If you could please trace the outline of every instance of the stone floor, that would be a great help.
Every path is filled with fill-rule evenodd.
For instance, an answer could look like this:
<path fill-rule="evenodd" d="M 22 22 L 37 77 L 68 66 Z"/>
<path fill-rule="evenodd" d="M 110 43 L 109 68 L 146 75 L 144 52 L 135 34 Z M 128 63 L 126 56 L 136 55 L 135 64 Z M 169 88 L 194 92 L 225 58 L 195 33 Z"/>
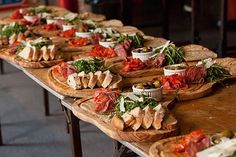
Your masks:
<path fill-rule="evenodd" d="M 4 75 L 0 75 L 0 117 L 2 125 L 2 130 L 4 146 L 0 146 L 0 157 L 71 157 L 70 136 L 66 133 L 65 122 L 65 118 L 57 99 L 54 96 L 50 95 L 50 104 L 51 116 L 47 117 L 44 116 L 43 101 L 43 95 L 42 88 L 29 78 L 22 72 L 14 68 L 6 62 L 4 64 L 6 72 Z M 90 157 L 99 156 L 108 157 L 112 155 L 112 140 L 95 127 L 87 123 L 81 122 L 81 130 L 83 153 L 84 157 Z"/>

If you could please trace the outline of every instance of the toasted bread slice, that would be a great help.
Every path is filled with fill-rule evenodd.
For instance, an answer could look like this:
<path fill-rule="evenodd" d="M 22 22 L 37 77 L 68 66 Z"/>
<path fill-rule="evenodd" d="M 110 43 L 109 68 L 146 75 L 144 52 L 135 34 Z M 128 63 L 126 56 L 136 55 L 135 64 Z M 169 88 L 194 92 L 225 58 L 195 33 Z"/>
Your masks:
<path fill-rule="evenodd" d="M 49 52 L 46 46 L 43 46 L 41 49 L 43 56 L 43 60 L 48 61 L 50 58 L 50 54 L 49 56 L 50 52 L 50 50 Z"/>
<path fill-rule="evenodd" d="M 88 87 L 89 79 L 89 75 L 85 74 L 85 72 L 83 71 L 79 73 L 78 76 L 81 77 L 82 88 L 86 89 Z"/>
<path fill-rule="evenodd" d="M 112 82 L 113 76 L 109 70 L 108 70 L 104 72 L 102 72 L 106 75 L 102 83 L 102 87 L 105 88 L 107 88 L 110 84 Z"/>
<path fill-rule="evenodd" d="M 132 129 L 136 131 L 137 130 L 141 127 L 143 119 L 145 112 L 144 114 L 144 110 L 143 110 L 139 107 L 137 107 L 133 109 L 130 113 L 131 115 L 135 117 L 135 123 L 132 125 L 131 126 Z"/>
<path fill-rule="evenodd" d="M 81 89 L 81 81 L 79 76 L 75 73 L 70 75 L 69 75 L 67 79 L 67 82 L 69 86 L 76 90 L 79 89 Z"/>
<path fill-rule="evenodd" d="M 108 20 L 100 22 L 100 25 L 103 27 L 122 27 L 123 25 L 122 21 L 114 19 L 110 19 L 112 20 Z"/>
<path fill-rule="evenodd" d="M 134 115 L 133 117 L 130 113 L 126 112 L 121 116 L 124 122 L 126 127 L 132 126 L 135 122 L 135 120 Z"/>
<path fill-rule="evenodd" d="M 92 89 L 93 89 L 97 82 L 97 77 L 98 76 L 94 75 L 94 73 L 90 72 L 89 75 L 89 80 L 88 87 Z"/>
<path fill-rule="evenodd" d="M 35 47 L 31 48 L 33 49 L 33 52 L 32 61 L 38 61 L 39 58 L 41 53 L 40 50 L 39 50 Z"/>
<path fill-rule="evenodd" d="M 184 46 L 181 47 L 184 52 L 184 57 L 186 61 L 194 61 L 203 60 L 209 58 L 217 58 L 217 54 L 207 48 L 200 45 L 192 44 Z"/>
<path fill-rule="evenodd" d="M 123 120 L 120 116 L 116 115 L 112 117 L 114 118 L 111 119 L 111 124 L 116 128 L 119 130 L 122 130 L 120 131 L 124 130 L 124 125 L 125 125 Z"/>
<path fill-rule="evenodd" d="M 50 60 L 54 60 L 56 55 L 56 46 L 54 45 L 49 45 L 48 48 L 50 52 L 50 56 L 49 54 L 50 57 Z"/>
<path fill-rule="evenodd" d="M 154 119 L 154 115 L 155 111 L 150 107 L 148 106 L 150 105 L 147 106 L 143 109 L 145 113 L 142 124 L 142 127 L 145 129 L 149 129 L 152 125 Z"/>
<path fill-rule="evenodd" d="M 152 125 L 154 128 L 158 130 L 159 128 L 160 130 L 162 126 L 162 122 L 165 115 L 165 109 L 160 105 L 157 106 L 153 109 L 155 110 L 154 119 Z"/>
<path fill-rule="evenodd" d="M 106 74 L 105 74 L 101 71 L 96 71 L 98 72 L 95 72 L 96 77 L 97 75 L 97 86 L 100 87 L 101 87 L 102 84 L 105 78 Z"/>
<path fill-rule="evenodd" d="M 119 86 L 122 80 L 122 77 L 118 74 L 119 75 L 114 75 L 112 81 L 109 86 L 110 90 L 111 89 L 119 88 Z"/>

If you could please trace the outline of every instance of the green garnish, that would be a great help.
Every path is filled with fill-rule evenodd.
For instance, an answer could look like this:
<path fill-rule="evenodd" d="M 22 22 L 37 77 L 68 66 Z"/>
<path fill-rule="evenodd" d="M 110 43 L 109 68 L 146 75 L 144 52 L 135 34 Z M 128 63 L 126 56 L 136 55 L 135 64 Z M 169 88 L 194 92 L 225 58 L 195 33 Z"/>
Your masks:
<path fill-rule="evenodd" d="M 32 14 L 35 15 L 41 13 L 51 13 L 52 12 L 50 8 L 43 6 L 40 6 L 32 8 L 29 9 Z"/>
<path fill-rule="evenodd" d="M 17 23 L 11 23 L 13 24 L 3 26 L 3 24 L 0 28 L 0 35 L 7 36 L 5 37 L 10 38 L 13 34 L 17 34 L 25 32 L 27 29 L 26 25 L 22 25 Z"/>
<path fill-rule="evenodd" d="M 165 60 L 166 58 L 165 65 L 170 65 L 182 63 L 184 60 L 184 54 L 181 48 L 177 47 L 173 44 L 168 42 L 168 43 L 165 44 L 157 48 L 156 47 L 155 54 L 151 57 L 154 58 L 160 53 L 164 53 L 165 55 Z"/>
<path fill-rule="evenodd" d="M 20 43 L 22 44 L 18 45 L 16 49 L 17 49 L 17 52 L 19 52 L 23 50 L 26 46 L 24 43 Z"/>
<path fill-rule="evenodd" d="M 34 46 L 38 49 L 40 49 L 44 46 L 47 46 L 52 45 L 52 41 L 49 39 L 43 38 L 41 37 L 37 39 L 30 42 L 31 47 L 32 46 Z"/>
<path fill-rule="evenodd" d="M 140 48 L 144 46 L 144 41 L 143 37 L 140 33 L 136 33 L 133 35 L 121 35 L 117 40 L 117 44 L 119 44 L 123 42 L 128 39 L 129 40 L 133 41 L 132 42 L 132 48 L 137 49 L 135 48 Z"/>
<path fill-rule="evenodd" d="M 229 72 L 230 71 L 228 71 L 218 64 L 216 63 L 212 64 L 207 70 L 207 80 L 211 82 L 214 81 L 215 81 L 226 78 L 227 77 L 231 76 Z"/>
<path fill-rule="evenodd" d="M 148 104 L 151 108 L 155 108 L 158 105 L 160 104 L 153 99 L 153 98 L 143 95 L 136 95 L 136 94 L 134 95 L 140 98 L 137 100 L 133 100 L 129 97 L 126 95 L 121 94 L 117 99 L 116 104 L 115 102 L 116 107 L 115 105 L 115 111 L 117 115 L 121 115 L 125 113 L 126 112 L 129 112 L 133 110 L 134 108 L 139 107 L 142 109 L 146 107 Z M 121 99 L 124 99 L 124 104 L 125 112 L 123 112 L 120 110 L 120 107 Z"/>
<path fill-rule="evenodd" d="M 76 68 L 79 71 L 77 72 L 82 72 L 83 70 L 86 74 L 90 72 L 94 72 L 93 73 L 97 71 L 103 71 L 107 70 L 103 65 L 101 60 L 94 58 L 96 59 L 90 60 L 79 60 L 74 62 L 73 64 Z"/>

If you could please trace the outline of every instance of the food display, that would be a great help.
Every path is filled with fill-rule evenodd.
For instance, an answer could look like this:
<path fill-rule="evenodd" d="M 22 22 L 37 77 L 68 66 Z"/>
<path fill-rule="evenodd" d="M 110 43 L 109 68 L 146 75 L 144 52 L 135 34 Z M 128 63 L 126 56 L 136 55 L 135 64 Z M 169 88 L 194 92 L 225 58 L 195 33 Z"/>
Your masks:
<path fill-rule="evenodd" d="M 149 142 L 157 140 L 170 135 L 176 134 L 178 129 L 177 125 L 177 121 L 169 112 L 167 108 L 175 99 L 164 99 L 158 102 L 148 96 L 130 93 L 121 93 L 117 91 L 113 91 L 105 89 L 98 89 L 95 93 L 93 98 L 85 98 L 75 103 L 74 114 L 88 115 L 86 116 L 81 116 L 81 119 L 92 123 L 105 132 L 109 136 L 117 140 L 121 140 L 133 142 Z M 78 109 L 80 112 L 78 113 Z"/>
<path fill-rule="evenodd" d="M 34 40 L 29 40 L 25 42 L 21 42 L 17 47 L 16 50 L 15 54 L 16 52 L 15 62 L 24 67 L 36 68 L 40 68 L 47 67 L 54 65 L 62 61 L 63 59 L 63 57 L 60 51 L 58 51 L 56 45 L 52 44 L 52 42 L 50 39 L 41 37 Z"/>
<path fill-rule="evenodd" d="M 122 77 L 116 74 L 112 73 L 109 69 L 109 67 L 104 66 L 104 65 L 103 61 L 96 58 L 90 57 L 85 57 L 77 60 L 64 63 L 64 62 L 51 68 L 49 72 L 49 78 L 51 81 L 50 83 L 54 86 L 57 91 L 65 94 L 65 89 L 63 90 L 64 85 L 68 90 L 68 94 L 69 96 L 80 97 L 84 97 L 83 91 L 86 95 L 87 93 L 85 92 L 89 92 L 94 93 L 94 88 L 106 88 L 115 89 L 119 88 L 120 84 L 122 80 Z"/>
<path fill-rule="evenodd" d="M 154 143 L 151 147 L 149 151 L 151 157 L 233 157 L 235 156 L 236 148 L 236 140 L 234 134 L 232 131 L 226 130 L 220 133 L 215 134 L 213 135 L 209 135 L 205 134 L 203 130 L 196 130 L 191 132 L 191 133 L 187 135 L 170 138 Z"/>
<path fill-rule="evenodd" d="M 133 26 L 124 26 L 120 20 L 105 20 L 105 16 L 91 13 L 85 13 L 79 14 L 66 11 L 60 12 L 50 7 L 38 6 L 38 7 L 19 9 L 7 18 L 0 20 L 0 45 L 0 58 L 11 62 L 25 68 L 48 68 L 41 71 L 44 76 L 49 87 L 64 96 L 73 98 L 72 112 L 80 119 L 95 125 L 110 137 L 116 140 L 149 144 L 155 142 L 150 150 L 150 157 L 216 157 L 220 156 L 235 157 L 236 143 L 234 134 L 230 131 L 226 131 L 212 135 L 208 135 L 201 130 L 193 131 L 188 135 L 167 138 L 177 135 L 183 122 L 180 118 L 181 114 L 170 110 L 176 101 L 180 101 L 197 99 L 213 93 L 216 84 L 235 79 L 236 73 L 236 58 L 218 58 L 214 52 L 200 45 L 191 44 L 179 47 L 169 40 L 148 36 Z M 220 109 L 226 106 L 217 103 Z M 193 119 L 186 118 L 188 124 Z M 194 107 L 199 104 L 191 102 Z M 209 114 L 217 111 L 209 110 Z M 205 117 L 205 112 L 199 114 Z M 181 110 L 181 113 L 190 111 Z M 214 116 L 208 118 L 214 120 Z M 178 120 L 174 117 L 174 112 Z"/>

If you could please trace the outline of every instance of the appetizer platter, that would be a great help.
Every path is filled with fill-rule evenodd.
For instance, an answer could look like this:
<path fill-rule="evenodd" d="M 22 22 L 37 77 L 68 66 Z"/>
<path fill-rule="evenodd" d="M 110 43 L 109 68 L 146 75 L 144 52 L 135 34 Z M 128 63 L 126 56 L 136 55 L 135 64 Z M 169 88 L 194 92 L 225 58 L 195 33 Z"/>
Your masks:
<path fill-rule="evenodd" d="M 196 130 L 189 133 L 191 134 L 186 135 L 169 138 L 155 142 L 150 148 L 149 153 L 151 157 L 234 157 L 236 154 L 235 155 L 236 149 L 236 141 L 235 134 L 231 131 L 227 130 L 220 132 L 222 133 L 217 133 L 213 135 L 209 135 L 205 134 L 202 130 Z"/>
<path fill-rule="evenodd" d="M 126 141 L 131 142 L 150 142 L 171 136 L 178 134 L 177 120 L 173 116 L 168 110 L 168 106 L 174 103 L 174 99 L 170 98 L 164 98 L 159 102 L 149 97 L 143 95 L 139 95 L 131 93 L 121 93 L 121 94 L 116 91 L 112 91 L 105 89 L 98 89 L 95 94 L 93 98 L 86 98 L 77 100 L 74 105 L 72 109 L 73 113 L 78 116 L 83 120 L 87 122 L 92 123 L 113 139 Z"/>
<path fill-rule="evenodd" d="M 14 61 L 16 63 L 23 67 L 30 68 L 44 68 L 52 66 L 57 64 L 63 61 L 63 56 L 61 52 L 57 49 L 56 45 L 54 45 L 50 39 L 41 37 L 33 40 L 29 40 L 25 42 L 21 42 L 16 48 L 15 56 Z"/>
<path fill-rule="evenodd" d="M 86 97 L 89 95 L 93 95 L 95 91 L 95 88 L 104 88 L 115 89 L 119 88 L 122 78 L 120 75 L 111 72 L 108 67 L 104 65 L 104 61 L 93 57 L 86 57 L 73 61 L 67 62 L 63 62 L 49 69 L 48 74 L 48 76 L 49 82 L 54 89 L 58 92 L 68 96 L 75 97 Z"/>
<path fill-rule="evenodd" d="M 216 58 L 217 56 L 215 53 L 199 45 L 188 45 L 181 47 L 177 47 L 172 43 L 170 41 L 166 41 L 165 43 L 161 45 L 154 48 L 152 47 L 145 46 L 132 51 L 132 57 L 134 58 L 131 58 L 123 62 L 117 63 L 115 67 L 114 65 L 114 70 L 119 72 L 119 74 L 125 77 L 141 77 L 145 75 L 145 74 L 149 76 L 156 75 L 162 75 L 163 73 L 163 67 L 168 65 L 179 64 L 185 62 L 202 60 L 208 58 Z M 145 50 L 149 50 L 148 52 Z"/>
<path fill-rule="evenodd" d="M 35 35 L 30 31 L 26 25 L 13 22 L 13 23 L 8 24 L 0 25 L 0 56 L 4 59 L 12 61 L 14 59 L 17 46 L 19 43 L 24 41 L 35 37 Z"/>

